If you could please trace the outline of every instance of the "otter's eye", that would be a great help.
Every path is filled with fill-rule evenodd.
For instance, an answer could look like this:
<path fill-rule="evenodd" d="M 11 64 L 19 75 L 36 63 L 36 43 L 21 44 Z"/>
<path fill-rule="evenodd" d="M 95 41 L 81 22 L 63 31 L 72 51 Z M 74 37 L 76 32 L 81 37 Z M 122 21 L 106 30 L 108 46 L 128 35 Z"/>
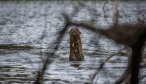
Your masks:
<path fill-rule="evenodd" d="M 74 29 L 71 29 L 69 32 L 70 35 L 71 33 Z"/>
<path fill-rule="evenodd" d="M 80 29 L 75 28 L 77 29 L 75 29 L 77 33 L 81 34 L 82 33 L 78 30 Z"/>
<path fill-rule="evenodd" d="M 79 33 L 80 34 L 81 34 L 80 30 Z"/>

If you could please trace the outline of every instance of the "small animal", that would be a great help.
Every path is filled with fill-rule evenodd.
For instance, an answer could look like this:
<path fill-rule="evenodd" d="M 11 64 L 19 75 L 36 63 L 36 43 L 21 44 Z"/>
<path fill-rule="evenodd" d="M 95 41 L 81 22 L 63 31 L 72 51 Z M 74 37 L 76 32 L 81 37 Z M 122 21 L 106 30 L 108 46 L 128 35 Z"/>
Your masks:
<path fill-rule="evenodd" d="M 84 57 L 82 53 L 82 45 L 80 36 L 81 32 L 80 33 L 79 29 L 75 28 L 73 28 L 69 31 L 70 37 L 70 50 L 69 61 L 80 61 L 84 60 Z"/>

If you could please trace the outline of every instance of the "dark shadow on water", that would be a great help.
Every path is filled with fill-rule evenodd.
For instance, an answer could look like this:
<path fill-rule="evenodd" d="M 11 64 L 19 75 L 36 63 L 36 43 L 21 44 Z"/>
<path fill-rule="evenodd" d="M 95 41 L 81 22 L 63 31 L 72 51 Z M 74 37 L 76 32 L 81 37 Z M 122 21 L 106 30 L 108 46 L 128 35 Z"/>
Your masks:
<path fill-rule="evenodd" d="M 22 50 L 29 49 L 33 49 L 34 47 L 27 45 L 14 44 L 0 44 L 0 49 L 12 49 L 16 50 L 14 49 Z"/>
<path fill-rule="evenodd" d="M 71 61 L 70 64 L 71 66 L 77 68 L 78 70 L 82 68 L 80 66 L 82 62 L 80 61 Z"/>
<path fill-rule="evenodd" d="M 36 48 L 27 44 L 0 44 L 0 55 L 10 54 L 17 53 L 17 51 L 24 50 L 36 49 Z"/>

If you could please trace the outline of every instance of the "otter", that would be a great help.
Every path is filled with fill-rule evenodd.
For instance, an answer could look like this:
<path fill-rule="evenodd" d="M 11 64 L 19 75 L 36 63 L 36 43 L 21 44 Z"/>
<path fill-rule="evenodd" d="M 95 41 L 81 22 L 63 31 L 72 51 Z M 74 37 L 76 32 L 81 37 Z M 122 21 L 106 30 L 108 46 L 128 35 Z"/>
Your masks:
<path fill-rule="evenodd" d="M 70 35 L 70 52 L 69 61 L 83 61 L 84 59 L 84 57 L 82 53 L 82 45 L 80 36 L 81 32 L 78 30 L 80 29 L 74 28 L 72 29 L 71 29 L 69 33 Z"/>

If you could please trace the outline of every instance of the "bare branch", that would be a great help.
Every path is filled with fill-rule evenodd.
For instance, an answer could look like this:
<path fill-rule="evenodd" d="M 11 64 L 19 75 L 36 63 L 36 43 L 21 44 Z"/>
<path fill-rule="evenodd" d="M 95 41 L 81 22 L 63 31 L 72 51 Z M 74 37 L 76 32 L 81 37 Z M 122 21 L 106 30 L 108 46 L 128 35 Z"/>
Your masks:
<path fill-rule="evenodd" d="M 81 22 L 75 22 L 70 19 L 71 18 L 66 15 L 67 16 L 63 18 L 66 18 L 69 24 L 67 25 L 70 25 L 79 26 L 91 31 L 95 33 L 99 33 L 106 36 L 111 39 L 118 43 L 122 44 L 127 45 L 132 48 L 132 56 L 130 60 L 129 58 L 129 62 L 132 62 L 127 64 L 130 65 L 125 73 L 127 77 L 127 72 L 129 75 L 129 71 L 128 73 L 130 67 L 131 67 L 130 72 L 131 72 L 131 76 L 130 83 L 133 84 L 138 84 L 138 77 L 139 71 L 140 65 L 139 67 L 141 56 L 143 55 L 140 53 L 144 52 L 142 50 L 142 48 L 144 45 L 146 38 L 146 30 L 145 28 L 146 26 L 136 25 L 138 24 L 134 25 L 118 25 L 110 26 L 110 28 L 105 30 L 104 29 L 100 29 L 93 26 L 89 24 Z"/>
<path fill-rule="evenodd" d="M 106 4 L 111 0 L 106 0 L 103 5 L 102 8 L 104 17 L 106 22 L 108 22 L 107 19 L 106 14 L 105 16 L 106 11 L 105 8 Z"/>
<path fill-rule="evenodd" d="M 131 61 L 132 57 L 131 59 L 132 50 L 128 47 L 126 46 L 128 50 L 126 54 L 127 54 L 128 58 L 128 66 L 124 73 L 122 75 L 115 83 L 116 84 L 120 84 L 126 79 L 127 79 L 130 73 L 131 68 L 131 64 L 132 60 Z"/>
<path fill-rule="evenodd" d="M 140 77 L 139 80 L 141 80 L 145 78 L 146 78 L 146 75 L 144 75 Z"/>
<path fill-rule="evenodd" d="M 117 26 L 119 22 L 119 19 L 118 21 L 119 17 L 119 9 L 118 11 L 119 4 L 119 0 L 115 0 L 115 8 L 113 14 L 113 25 Z"/>
<path fill-rule="evenodd" d="M 97 68 L 91 79 L 92 84 L 94 80 L 95 79 L 97 74 L 101 71 L 105 63 L 116 54 L 113 54 L 111 55 L 105 60 L 100 64 L 99 68 Z"/>
<path fill-rule="evenodd" d="M 67 31 L 67 29 L 69 25 L 67 24 L 70 24 L 66 22 L 70 22 L 66 19 L 65 20 L 65 24 L 64 28 L 60 31 L 58 32 L 58 36 L 54 42 L 55 43 L 56 43 L 55 47 L 53 44 L 53 50 L 49 52 L 46 58 L 42 68 L 39 72 L 38 70 L 37 78 L 35 82 L 33 83 L 36 84 L 42 84 L 43 77 L 45 72 L 48 67 L 49 63 L 50 65 L 52 61 L 50 58 L 52 56 L 54 56 L 59 47 L 64 36 L 66 31 Z"/>

